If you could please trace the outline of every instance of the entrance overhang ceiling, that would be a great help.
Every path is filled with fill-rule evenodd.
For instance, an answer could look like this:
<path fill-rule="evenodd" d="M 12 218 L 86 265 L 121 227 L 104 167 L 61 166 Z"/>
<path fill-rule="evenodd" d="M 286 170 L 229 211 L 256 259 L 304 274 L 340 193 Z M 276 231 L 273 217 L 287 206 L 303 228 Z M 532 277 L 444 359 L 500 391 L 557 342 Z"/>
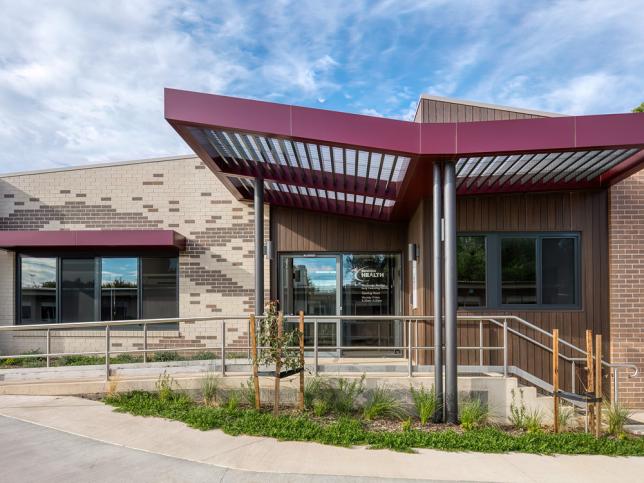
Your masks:
<path fill-rule="evenodd" d="M 420 199 L 430 194 L 432 163 L 448 160 L 456 162 L 458 195 L 493 193 L 595 188 L 607 186 L 624 178 L 644 165 L 644 114 L 621 114 L 457 123 L 417 123 L 170 89 L 165 89 L 165 118 L 194 151 L 238 199 L 253 199 L 253 178 L 264 179 L 265 201 L 271 204 L 384 220 L 407 219 Z"/>

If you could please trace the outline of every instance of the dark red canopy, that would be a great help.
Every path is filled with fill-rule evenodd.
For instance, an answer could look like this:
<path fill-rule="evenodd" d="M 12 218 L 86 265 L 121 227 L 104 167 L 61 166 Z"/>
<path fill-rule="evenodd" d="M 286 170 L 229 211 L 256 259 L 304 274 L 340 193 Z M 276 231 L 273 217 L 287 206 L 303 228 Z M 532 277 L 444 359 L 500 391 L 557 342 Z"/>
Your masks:
<path fill-rule="evenodd" d="M 458 194 L 575 189 L 606 186 L 621 179 L 640 167 L 644 161 L 644 114 L 625 114 L 453 123 L 417 123 L 170 89 L 165 90 L 165 117 L 171 125 L 238 198 L 252 199 L 253 190 L 250 178 L 264 179 L 265 198 L 268 203 L 387 220 L 407 217 L 420 198 L 430 193 L 432 163 L 443 160 L 456 160 Z"/>
<path fill-rule="evenodd" d="M 67 230 L 65 231 L 0 231 L 0 248 L 34 248 L 38 247 L 79 248 L 95 248 L 99 247 L 122 248 L 128 247 L 137 248 L 161 248 L 184 249 L 186 241 L 185 237 L 172 230 L 112 230 L 90 231 L 77 231 Z"/>

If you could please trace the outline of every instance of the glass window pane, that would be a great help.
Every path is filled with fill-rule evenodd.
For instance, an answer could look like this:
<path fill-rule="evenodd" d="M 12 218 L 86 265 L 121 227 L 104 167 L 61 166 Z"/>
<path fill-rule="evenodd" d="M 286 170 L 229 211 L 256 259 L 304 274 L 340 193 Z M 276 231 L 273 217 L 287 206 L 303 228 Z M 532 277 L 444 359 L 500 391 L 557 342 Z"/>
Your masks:
<path fill-rule="evenodd" d="M 102 266 L 101 273 L 101 320 L 132 320 L 138 318 L 138 303 L 137 299 L 138 285 L 138 258 L 102 258 L 101 262 Z"/>
<path fill-rule="evenodd" d="M 141 258 L 142 284 L 142 317 L 146 319 L 163 318 L 171 318 L 178 317 L 177 282 L 177 270 L 178 260 L 175 256 L 171 258 Z"/>
<path fill-rule="evenodd" d="M 62 259 L 61 264 L 61 322 L 78 322 L 91 321 L 95 320 L 95 261 L 92 257 L 91 259 Z"/>
<path fill-rule="evenodd" d="M 542 241 L 542 304 L 563 304 L 572 305 L 576 303 L 575 264 L 575 244 L 573 238 L 544 238 Z"/>
<path fill-rule="evenodd" d="M 536 271 L 536 239 L 530 238 L 503 238 L 501 242 L 501 274 L 502 282 L 501 304 L 537 304 Z"/>
<path fill-rule="evenodd" d="M 56 269 L 57 262 L 56 258 L 21 257 L 21 323 L 51 323 L 56 322 L 57 315 L 56 298 Z"/>
<path fill-rule="evenodd" d="M 486 307 L 486 248 L 484 236 L 459 236 L 457 239 L 457 259 L 458 281 L 458 307 Z"/>

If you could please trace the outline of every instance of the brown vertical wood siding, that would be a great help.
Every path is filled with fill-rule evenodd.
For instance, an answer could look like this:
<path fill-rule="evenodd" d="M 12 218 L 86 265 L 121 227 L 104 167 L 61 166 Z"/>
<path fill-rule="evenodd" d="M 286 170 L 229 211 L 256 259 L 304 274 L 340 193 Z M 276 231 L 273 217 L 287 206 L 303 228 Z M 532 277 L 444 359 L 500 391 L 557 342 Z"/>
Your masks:
<path fill-rule="evenodd" d="M 539 118 L 545 116 L 503 109 L 497 109 L 458 103 L 457 101 L 452 102 L 421 98 L 415 117 L 415 122 L 428 123 L 485 121 Z"/>
<path fill-rule="evenodd" d="M 585 344 L 585 330 L 590 329 L 603 335 L 603 352 L 607 355 L 610 342 L 608 307 L 608 238 L 607 217 L 608 199 L 606 190 L 552 193 L 536 193 L 501 195 L 470 196 L 457 198 L 457 231 L 465 232 L 578 232 L 580 236 L 580 274 L 581 308 L 572 310 L 550 309 L 507 310 L 493 310 L 459 311 L 459 314 L 501 314 L 516 315 L 549 332 L 558 327 L 562 339 L 584 348 Z M 509 364 L 518 366 L 547 381 L 551 381 L 551 357 L 550 353 L 516 337 L 510 337 Z M 470 323 L 469 330 L 459 329 L 459 346 L 478 346 L 478 322 Z M 502 346 L 502 330 L 484 330 L 486 345 Z M 560 370 L 563 387 L 570 389 L 572 379 L 571 364 L 560 364 Z M 459 364 L 478 364 L 478 351 L 460 351 Z M 502 352 L 485 354 L 484 364 L 502 365 Z M 535 331 L 522 329 L 523 333 L 535 338 L 545 345 L 550 346 L 550 339 Z M 570 356 L 574 354 L 568 349 L 561 346 L 560 353 Z M 431 227 L 431 212 L 427 212 L 426 224 Z M 432 334 L 428 333 L 428 343 L 432 343 Z M 577 388 L 581 387 L 581 379 L 577 379 Z M 584 372 L 578 369 L 578 376 L 583 376 Z M 431 292 L 425 296 L 431 300 Z"/>
<path fill-rule="evenodd" d="M 604 353 L 609 355 L 610 339 L 608 312 L 608 240 L 607 215 L 608 199 L 606 190 L 470 196 L 457 198 L 457 231 L 465 232 L 578 232 L 580 236 L 581 276 L 581 308 L 572 310 L 525 310 L 519 311 L 481 310 L 459 313 L 481 315 L 516 315 L 550 332 L 555 328 L 559 329 L 560 337 L 580 347 L 584 348 L 586 328 L 603 335 Z M 405 314 L 411 315 L 410 302 L 411 275 L 405 253 L 407 243 L 417 243 L 420 248 L 418 281 L 419 285 L 419 307 L 414 313 L 420 315 L 433 315 L 431 231 L 432 207 L 430 198 L 421 202 L 408 223 L 383 223 L 286 208 L 271 208 L 271 237 L 278 252 L 299 251 L 303 252 L 386 251 L 403 253 L 404 284 L 402 305 Z M 551 357 L 548 352 L 515 337 L 510 337 L 509 363 L 522 368 L 547 381 L 551 380 Z M 477 346 L 479 342 L 478 322 L 459 324 L 459 346 Z M 484 335 L 485 345 L 502 346 L 502 330 L 485 328 Z M 478 350 L 459 352 L 459 364 L 478 364 Z M 572 377 L 570 364 L 561 364 L 562 387 L 570 389 Z M 500 352 L 485 352 L 484 364 L 501 365 L 503 359 Z M 427 345 L 433 345 L 433 329 L 420 326 L 420 335 Z M 277 267 L 274 259 L 272 272 L 272 296 L 277 294 Z M 420 352 L 418 362 L 431 364 L 433 357 L 430 351 Z M 542 335 L 521 329 L 525 333 L 549 346 L 550 340 Z M 560 347 L 561 354 L 573 355 L 566 347 Z M 578 377 L 585 373 L 578 367 Z M 578 378 L 577 387 L 582 387 Z"/>

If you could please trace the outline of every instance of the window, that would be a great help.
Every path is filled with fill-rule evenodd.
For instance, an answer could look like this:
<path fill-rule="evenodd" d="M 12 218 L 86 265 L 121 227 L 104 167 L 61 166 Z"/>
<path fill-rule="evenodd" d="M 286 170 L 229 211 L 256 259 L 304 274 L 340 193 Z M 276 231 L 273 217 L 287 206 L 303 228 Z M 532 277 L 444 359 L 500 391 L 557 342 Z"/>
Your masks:
<path fill-rule="evenodd" d="M 132 320 L 138 318 L 138 258 L 101 258 L 101 320 Z"/>
<path fill-rule="evenodd" d="M 457 239 L 457 259 L 458 281 L 458 305 L 462 307 L 484 307 L 487 305 L 486 300 L 486 257 L 485 236 L 459 236 Z"/>
<path fill-rule="evenodd" d="M 176 256 L 138 257 L 80 255 L 68 256 L 64 253 L 59 256 L 40 256 L 20 255 L 17 270 L 17 306 L 17 323 L 33 323 L 80 322 L 99 320 L 132 320 L 146 318 L 169 318 L 178 317 L 178 260 Z"/>
<path fill-rule="evenodd" d="M 51 323 L 57 321 L 57 258 L 20 257 L 20 266 L 21 281 L 20 286 L 20 309 L 22 323 Z"/>
<path fill-rule="evenodd" d="M 537 300 L 536 271 L 536 239 L 526 238 L 502 238 L 501 243 L 501 304 L 535 304 Z"/>
<path fill-rule="evenodd" d="M 469 308 L 484 307 L 491 308 L 506 308 L 510 307 L 533 308 L 555 307 L 576 308 L 580 306 L 579 285 L 579 234 L 541 233 L 489 233 L 487 234 L 460 234 L 457 239 L 458 299 L 458 307 Z"/>
<path fill-rule="evenodd" d="M 169 318 L 178 317 L 177 269 L 178 260 L 175 258 L 151 258 L 143 257 L 141 261 L 142 285 L 142 314 L 144 319 L 165 318 Z"/>
<path fill-rule="evenodd" d="M 85 259 L 61 259 L 61 320 L 67 322 L 76 322 L 91 321 L 95 320 L 94 316 L 95 310 L 95 258 L 89 258 Z"/>

